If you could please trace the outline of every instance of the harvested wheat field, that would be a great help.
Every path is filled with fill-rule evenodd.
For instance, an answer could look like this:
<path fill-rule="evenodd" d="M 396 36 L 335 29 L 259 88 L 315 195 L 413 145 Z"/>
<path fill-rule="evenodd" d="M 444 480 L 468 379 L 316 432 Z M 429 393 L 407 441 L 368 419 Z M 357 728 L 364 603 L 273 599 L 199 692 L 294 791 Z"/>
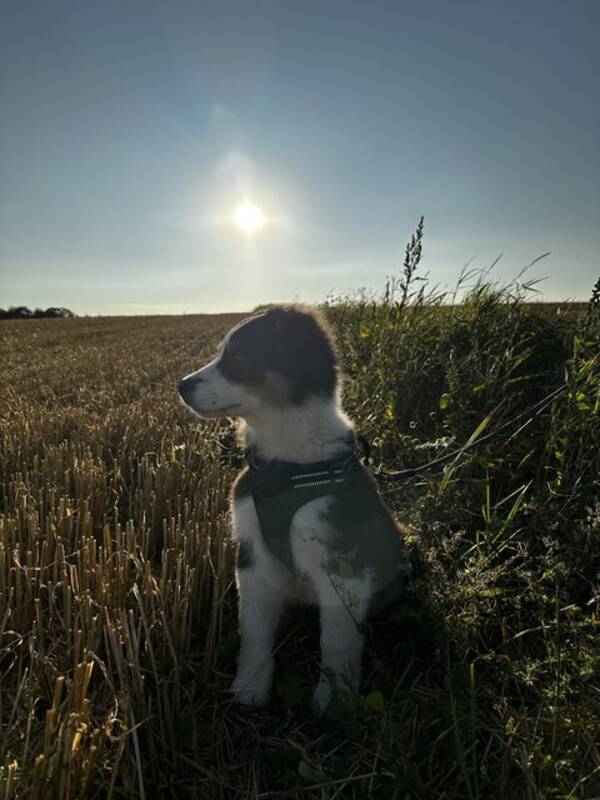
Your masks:
<path fill-rule="evenodd" d="M 229 539 L 228 491 L 237 466 L 230 421 L 205 422 L 194 417 L 177 401 L 177 380 L 204 363 L 238 315 L 0 321 L 1 366 L 0 427 L 0 798 L 48 798 L 470 798 L 589 798 L 600 796 L 600 696 L 598 622 L 600 551 L 600 383 L 598 310 L 593 305 L 567 315 L 530 308 L 519 298 L 481 285 L 458 306 L 444 306 L 442 297 L 386 298 L 381 303 L 341 301 L 326 304 L 345 358 L 345 406 L 371 444 L 373 464 L 389 468 L 415 466 L 487 432 L 536 403 L 541 411 L 440 469 L 384 490 L 389 504 L 414 529 L 418 565 L 401 610 L 368 635 L 363 696 L 334 702 L 323 720 L 311 715 L 308 699 L 318 671 L 318 622 L 309 608 L 291 615 L 281 632 L 274 699 L 265 710 L 248 710 L 232 704 L 227 690 L 234 672 L 237 646 L 233 547 Z"/>

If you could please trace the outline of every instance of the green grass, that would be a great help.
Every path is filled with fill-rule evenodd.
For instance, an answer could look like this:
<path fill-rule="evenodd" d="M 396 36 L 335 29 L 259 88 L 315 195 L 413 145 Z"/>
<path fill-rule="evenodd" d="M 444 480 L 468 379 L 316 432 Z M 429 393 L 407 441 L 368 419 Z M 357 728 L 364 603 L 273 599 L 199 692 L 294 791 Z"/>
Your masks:
<path fill-rule="evenodd" d="M 404 271 L 377 297 L 329 298 L 324 307 L 337 332 L 346 375 L 344 405 L 371 444 L 374 467 L 394 470 L 421 464 L 499 426 L 565 384 L 543 412 L 464 453 L 456 462 L 383 489 L 388 505 L 411 527 L 417 570 L 401 606 L 369 629 L 362 697 L 337 698 L 322 721 L 311 716 L 308 697 L 318 677 L 318 619 L 310 608 L 291 615 L 280 632 L 273 702 L 263 711 L 233 706 L 226 690 L 233 675 L 238 642 L 232 549 L 229 537 L 228 492 L 235 470 L 224 447 L 228 422 L 204 423 L 190 416 L 176 400 L 176 381 L 203 362 L 238 316 L 1 322 L 0 475 L 0 798 L 364 798 L 567 799 L 600 797 L 600 658 L 598 616 L 600 557 L 600 311 L 597 305 L 544 307 L 531 303 L 528 285 L 495 286 L 481 276 L 463 296 L 443 295 L 419 280 L 420 231 L 407 250 Z"/>

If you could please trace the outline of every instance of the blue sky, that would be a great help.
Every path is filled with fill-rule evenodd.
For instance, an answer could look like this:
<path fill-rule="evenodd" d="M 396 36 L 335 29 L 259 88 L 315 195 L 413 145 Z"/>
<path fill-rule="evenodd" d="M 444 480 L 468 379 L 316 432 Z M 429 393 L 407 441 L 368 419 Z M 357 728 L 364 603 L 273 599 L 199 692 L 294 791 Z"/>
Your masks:
<path fill-rule="evenodd" d="M 232 2 L 11 0 L 4 3 L 0 33 L 0 304 L 63 305 L 88 314 L 168 313 L 248 310 L 262 301 L 321 300 L 332 290 L 341 294 L 363 286 L 378 290 L 402 262 L 404 245 L 422 213 L 426 228 L 423 268 L 434 282 L 451 288 L 467 259 L 484 268 L 503 253 L 493 275 L 507 281 L 542 252 L 552 253 L 526 274 L 547 279 L 540 285 L 546 299 L 587 298 L 600 271 L 600 3 L 595 0 L 449 0 Z M 270 220 L 265 230 L 251 239 L 237 231 L 228 219 L 245 194 L 262 207 Z"/>

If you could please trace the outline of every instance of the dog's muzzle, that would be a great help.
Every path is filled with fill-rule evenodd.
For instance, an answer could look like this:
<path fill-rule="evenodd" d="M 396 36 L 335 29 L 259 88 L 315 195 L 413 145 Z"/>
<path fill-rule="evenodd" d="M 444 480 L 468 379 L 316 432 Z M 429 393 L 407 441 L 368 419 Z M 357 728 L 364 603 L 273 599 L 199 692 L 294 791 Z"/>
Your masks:
<path fill-rule="evenodd" d="M 202 378 L 196 377 L 192 378 L 188 377 L 181 380 L 178 385 L 179 392 L 183 400 L 187 405 L 191 405 L 194 391 L 197 385 L 202 382 Z"/>

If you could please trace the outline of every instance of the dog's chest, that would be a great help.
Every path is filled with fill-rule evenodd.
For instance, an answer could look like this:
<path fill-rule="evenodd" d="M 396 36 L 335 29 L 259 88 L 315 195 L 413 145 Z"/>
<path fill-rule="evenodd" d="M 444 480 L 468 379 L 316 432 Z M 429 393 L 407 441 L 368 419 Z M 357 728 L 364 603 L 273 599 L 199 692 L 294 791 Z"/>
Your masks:
<path fill-rule="evenodd" d="M 239 476 L 233 489 L 238 497 L 249 494 L 253 497 L 263 533 L 268 539 L 271 535 L 271 530 L 287 530 L 296 511 L 313 500 L 326 495 L 339 493 L 351 481 L 362 475 L 362 466 L 353 447 L 333 459 L 302 463 L 277 459 L 269 460 L 262 459 L 252 446 L 246 449 L 249 465 Z M 346 443 L 351 446 L 349 438 Z"/>
<path fill-rule="evenodd" d="M 289 570 L 293 571 L 294 567 L 291 536 L 291 526 L 296 513 L 313 501 L 330 494 L 330 487 L 324 489 L 318 486 L 302 486 L 282 490 L 281 484 L 274 483 L 270 486 L 264 481 L 260 481 L 246 468 L 238 477 L 233 488 L 234 524 L 236 538 L 241 541 L 253 542 L 255 546 L 260 544 L 268 554 Z"/>
<path fill-rule="evenodd" d="M 252 495 L 234 491 L 232 496 L 233 528 L 234 537 L 237 541 L 237 572 L 238 580 L 240 572 L 252 572 L 254 580 L 264 581 L 272 590 L 296 601 L 312 603 L 317 603 L 312 570 L 306 568 L 304 552 L 307 548 L 307 543 L 297 536 L 292 540 L 292 525 L 274 530 L 273 526 L 268 526 L 266 537 L 263 532 Z M 308 517 L 303 508 L 302 519 Z M 312 514 L 307 519 L 313 518 Z"/>

